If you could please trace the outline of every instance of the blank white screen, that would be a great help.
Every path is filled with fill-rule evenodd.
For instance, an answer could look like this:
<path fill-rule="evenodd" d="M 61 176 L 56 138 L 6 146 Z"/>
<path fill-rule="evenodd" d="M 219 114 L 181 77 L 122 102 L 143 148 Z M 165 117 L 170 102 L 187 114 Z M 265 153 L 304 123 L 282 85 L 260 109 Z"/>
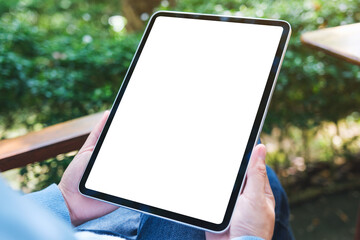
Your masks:
<path fill-rule="evenodd" d="M 230 197 L 252 127 L 283 29 L 281 27 L 261 25 L 166 17 L 157 17 L 111 125 L 86 183 L 87 188 L 218 224 L 222 222 Z"/>

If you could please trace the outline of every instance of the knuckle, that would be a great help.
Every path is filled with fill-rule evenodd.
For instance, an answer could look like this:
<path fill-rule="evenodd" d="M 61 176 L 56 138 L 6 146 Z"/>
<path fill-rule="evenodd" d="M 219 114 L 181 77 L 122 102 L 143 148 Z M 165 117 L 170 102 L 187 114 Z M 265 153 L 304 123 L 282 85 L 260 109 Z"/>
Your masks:
<path fill-rule="evenodd" d="M 256 166 L 256 170 L 257 174 L 261 175 L 262 177 L 266 177 L 267 175 L 266 166 L 263 164 L 259 164 Z"/>

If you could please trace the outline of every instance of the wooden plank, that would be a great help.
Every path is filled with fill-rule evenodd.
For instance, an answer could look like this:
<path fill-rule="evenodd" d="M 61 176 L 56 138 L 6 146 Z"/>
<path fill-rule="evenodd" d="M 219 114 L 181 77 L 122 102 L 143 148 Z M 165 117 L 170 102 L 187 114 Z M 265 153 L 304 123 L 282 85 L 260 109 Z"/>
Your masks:
<path fill-rule="evenodd" d="M 0 171 L 4 171 L 23 166 L 30 163 L 46 160 L 46 159 L 57 156 L 59 154 L 77 150 L 82 146 L 90 132 L 100 120 L 103 114 L 103 112 L 98 113 L 79 118 L 54 125 L 35 132 L 32 132 L 20 137 L 0 141 Z"/>
<path fill-rule="evenodd" d="M 360 23 L 356 23 L 354 24 L 344 25 L 336 27 L 322 29 L 314 31 L 304 33 L 301 37 L 301 42 L 306 45 L 318 49 L 347 61 L 354 64 L 360 65 Z"/>

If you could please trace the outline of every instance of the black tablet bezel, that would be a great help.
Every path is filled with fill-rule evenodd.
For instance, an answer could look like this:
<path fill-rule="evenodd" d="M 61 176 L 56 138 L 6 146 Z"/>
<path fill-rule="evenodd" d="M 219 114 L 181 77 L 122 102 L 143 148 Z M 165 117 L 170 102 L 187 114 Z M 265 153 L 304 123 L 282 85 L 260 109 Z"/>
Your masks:
<path fill-rule="evenodd" d="M 190 225 L 200 228 L 218 232 L 226 229 L 230 222 L 233 210 L 244 179 L 250 155 L 260 133 L 267 109 L 273 90 L 277 76 L 284 54 L 291 31 L 290 25 L 286 21 L 225 16 L 174 12 L 161 11 L 154 14 L 149 21 L 146 29 L 126 75 L 115 100 L 107 121 L 94 149 L 93 153 L 83 175 L 79 185 L 79 191 L 84 195 L 104 201 L 116 204 L 147 213 Z M 209 222 L 169 211 L 118 197 L 86 188 L 85 184 L 105 137 L 125 91 L 142 51 L 156 18 L 160 16 L 182 18 L 189 18 L 193 19 L 232 22 L 265 25 L 279 26 L 283 28 L 283 32 L 276 52 L 270 72 L 251 132 L 243 157 L 241 164 L 223 221 L 219 224 Z"/>

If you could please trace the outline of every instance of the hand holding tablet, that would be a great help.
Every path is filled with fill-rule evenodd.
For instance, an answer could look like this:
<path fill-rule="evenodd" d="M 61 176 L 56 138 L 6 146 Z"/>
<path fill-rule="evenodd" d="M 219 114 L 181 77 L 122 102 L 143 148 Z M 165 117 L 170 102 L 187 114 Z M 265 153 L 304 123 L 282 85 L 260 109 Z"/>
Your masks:
<path fill-rule="evenodd" d="M 231 227 L 225 232 L 219 234 L 206 232 L 206 240 L 232 239 L 241 236 L 257 236 L 266 239 L 270 239 L 274 228 L 274 200 L 265 168 L 265 156 L 266 150 L 263 145 L 257 145 L 253 151 L 247 174 L 247 181 L 244 187 L 244 191 L 239 197 L 236 204 L 231 222 Z M 106 111 L 102 119 L 93 130 L 87 140 L 66 170 L 60 182 L 59 187 L 68 207 L 71 221 L 75 227 L 83 223 L 105 215 L 111 212 L 117 208 L 116 206 L 82 196 L 77 190 L 78 185 L 82 173 L 86 167 L 93 149 L 108 117 L 108 111 Z M 126 221 L 127 214 L 121 221 Z M 157 239 L 162 239 L 162 237 L 156 236 L 148 236 L 151 237 L 160 237 Z M 113 224 L 119 224 L 116 220 Z M 143 232 L 141 228 L 139 232 Z"/>
<path fill-rule="evenodd" d="M 244 190 L 238 198 L 231 221 L 230 226 L 227 231 L 219 234 L 207 232 L 206 235 L 206 240 L 230 240 L 242 236 L 255 236 L 264 239 L 272 239 L 275 222 L 275 201 L 266 171 L 265 159 L 266 155 L 266 149 L 264 145 L 257 145 L 253 151 L 247 174 L 247 179 Z"/>
<path fill-rule="evenodd" d="M 98 139 L 103 129 L 109 114 L 107 110 L 100 121 L 91 132 L 86 141 L 69 165 L 64 173 L 58 186 L 65 200 L 69 212 L 71 223 L 76 226 L 88 221 L 105 215 L 117 209 L 117 206 L 112 205 L 86 197 L 79 193 L 78 186 L 84 171 L 89 161 L 91 155 Z"/>
<path fill-rule="evenodd" d="M 158 12 L 152 17 L 111 110 L 110 115 L 101 134 L 79 186 L 80 192 L 88 196 L 211 231 L 223 231 L 228 226 L 237 198 L 242 186 L 252 148 L 256 142 L 263 123 L 290 32 L 290 26 L 285 22 L 281 21 L 180 13 Z"/>

